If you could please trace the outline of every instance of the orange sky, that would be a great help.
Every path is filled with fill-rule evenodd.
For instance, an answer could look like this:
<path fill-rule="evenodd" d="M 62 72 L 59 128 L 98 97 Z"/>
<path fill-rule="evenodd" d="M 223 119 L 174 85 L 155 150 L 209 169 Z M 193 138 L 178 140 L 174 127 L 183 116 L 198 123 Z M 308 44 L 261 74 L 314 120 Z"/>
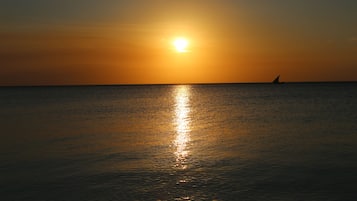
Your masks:
<path fill-rule="evenodd" d="M 276 0 L 270 2 L 262 1 L 201 1 L 165 1 L 161 0 L 149 1 L 125 1 L 115 2 L 77 1 L 73 5 L 66 0 L 59 4 L 55 1 L 34 0 L 30 6 L 25 0 L 8 1 L 4 0 L 0 4 L 0 85 L 114 84 L 233 82 L 269 82 L 279 73 L 283 81 L 357 81 L 357 13 L 353 10 L 357 5 L 354 1 L 301 1 L 292 3 Z M 185 53 L 176 52 L 171 42 L 178 36 L 186 37 L 190 42 L 189 51 Z"/>

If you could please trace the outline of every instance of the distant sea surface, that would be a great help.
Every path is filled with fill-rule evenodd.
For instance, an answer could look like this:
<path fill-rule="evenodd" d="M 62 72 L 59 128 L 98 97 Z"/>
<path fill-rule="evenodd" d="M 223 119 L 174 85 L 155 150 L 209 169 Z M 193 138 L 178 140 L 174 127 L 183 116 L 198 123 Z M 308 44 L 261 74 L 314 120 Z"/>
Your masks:
<path fill-rule="evenodd" d="M 0 87 L 0 201 L 56 201 L 161 200 L 189 200 L 298 201 L 357 201 L 357 83 L 321 83 L 299 84 L 287 83 L 282 85 L 264 84 L 181 85 L 111 86 L 63 87 Z"/>

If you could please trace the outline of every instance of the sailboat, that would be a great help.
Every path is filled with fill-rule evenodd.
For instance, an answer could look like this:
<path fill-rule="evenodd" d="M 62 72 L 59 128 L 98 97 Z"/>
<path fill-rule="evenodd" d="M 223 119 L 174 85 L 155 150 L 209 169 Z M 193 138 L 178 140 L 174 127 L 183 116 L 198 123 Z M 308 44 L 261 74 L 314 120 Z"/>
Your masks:
<path fill-rule="evenodd" d="M 274 84 L 282 84 L 284 83 L 279 81 L 280 77 L 280 75 L 279 75 L 271 82 Z"/>

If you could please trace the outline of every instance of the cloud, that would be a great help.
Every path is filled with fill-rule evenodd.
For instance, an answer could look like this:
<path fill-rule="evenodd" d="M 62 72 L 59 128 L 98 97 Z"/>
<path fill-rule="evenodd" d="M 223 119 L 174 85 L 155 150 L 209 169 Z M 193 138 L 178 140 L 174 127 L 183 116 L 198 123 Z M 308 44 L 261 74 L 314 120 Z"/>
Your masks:
<path fill-rule="evenodd" d="M 351 42 L 357 43 L 357 36 L 352 36 L 354 37 L 350 37 L 349 40 Z"/>

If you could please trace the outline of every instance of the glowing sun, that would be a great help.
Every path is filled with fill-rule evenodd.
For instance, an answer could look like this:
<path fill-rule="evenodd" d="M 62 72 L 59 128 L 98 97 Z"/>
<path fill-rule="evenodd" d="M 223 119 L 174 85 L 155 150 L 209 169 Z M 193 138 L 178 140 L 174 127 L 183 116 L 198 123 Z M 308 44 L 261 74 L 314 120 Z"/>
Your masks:
<path fill-rule="evenodd" d="M 175 48 L 177 52 L 182 53 L 189 51 L 187 49 L 187 48 L 189 45 L 189 41 L 185 38 L 176 38 L 175 40 L 174 38 L 173 45 Z"/>

